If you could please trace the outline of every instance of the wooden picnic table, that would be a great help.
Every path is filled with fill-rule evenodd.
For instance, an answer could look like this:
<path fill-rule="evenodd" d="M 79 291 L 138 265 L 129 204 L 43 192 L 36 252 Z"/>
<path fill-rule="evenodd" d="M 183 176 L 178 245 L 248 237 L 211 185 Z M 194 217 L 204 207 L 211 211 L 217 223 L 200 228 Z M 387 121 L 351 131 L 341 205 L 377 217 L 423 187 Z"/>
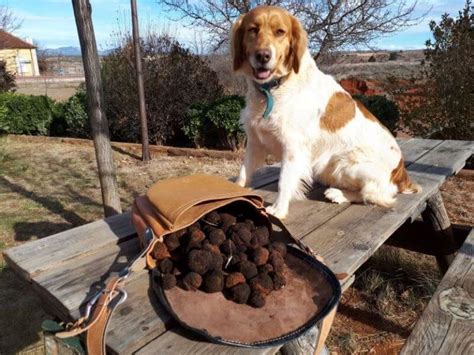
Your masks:
<path fill-rule="evenodd" d="M 423 187 L 422 193 L 411 195 L 399 195 L 396 205 L 392 210 L 370 205 L 352 204 L 333 204 L 326 201 L 323 196 L 324 187 L 317 185 L 309 192 L 307 200 L 293 202 L 290 207 L 290 213 L 285 223 L 294 236 L 300 239 L 323 257 L 328 266 L 336 273 L 347 273 L 347 277 L 340 282 L 344 291 L 353 281 L 355 272 L 399 227 L 412 221 L 423 212 L 423 218 L 431 225 L 431 239 L 450 239 L 449 224 L 439 192 L 439 188 L 446 178 L 458 172 L 473 153 L 474 142 L 441 140 L 407 139 L 399 141 L 410 176 Z M 82 311 L 80 307 L 101 287 L 111 272 L 120 271 L 139 251 L 138 241 L 130 220 L 130 213 L 126 213 L 97 221 L 7 250 L 4 255 L 8 265 L 22 278 L 31 284 L 34 290 L 41 298 L 47 311 L 62 320 L 67 321 L 78 317 Z M 277 352 L 277 348 L 252 350 L 213 344 L 191 336 L 174 323 L 156 300 L 150 287 L 149 273 L 145 270 L 133 275 L 126 285 L 128 299 L 117 308 L 110 323 L 107 334 L 107 348 L 112 353 L 154 354 L 159 350 L 160 354 L 268 354 Z M 267 202 L 271 203 L 275 200 L 279 175 L 279 166 L 269 166 L 259 171 L 255 176 L 252 187 L 261 193 Z M 449 263 L 450 259 L 440 249 L 438 261 Z"/>

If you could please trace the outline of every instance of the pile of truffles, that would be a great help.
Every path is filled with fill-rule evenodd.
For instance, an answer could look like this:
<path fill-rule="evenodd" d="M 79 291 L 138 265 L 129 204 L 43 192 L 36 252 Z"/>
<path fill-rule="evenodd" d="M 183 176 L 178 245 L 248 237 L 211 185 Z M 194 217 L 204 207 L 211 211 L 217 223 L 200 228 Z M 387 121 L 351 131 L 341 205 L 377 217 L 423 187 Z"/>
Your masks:
<path fill-rule="evenodd" d="M 236 213 L 228 207 L 210 213 L 197 222 L 187 228 L 164 237 L 164 242 L 157 242 L 151 255 L 156 259 L 163 289 L 170 289 L 177 286 L 189 291 L 203 290 L 208 293 L 223 292 L 225 297 L 239 304 L 248 304 L 254 307 L 263 307 L 267 296 L 273 291 L 283 288 L 286 282 L 283 272 L 284 260 L 287 251 L 285 243 L 279 242 L 271 242 L 268 227 L 262 223 L 260 219 L 250 212 L 243 214 Z"/>

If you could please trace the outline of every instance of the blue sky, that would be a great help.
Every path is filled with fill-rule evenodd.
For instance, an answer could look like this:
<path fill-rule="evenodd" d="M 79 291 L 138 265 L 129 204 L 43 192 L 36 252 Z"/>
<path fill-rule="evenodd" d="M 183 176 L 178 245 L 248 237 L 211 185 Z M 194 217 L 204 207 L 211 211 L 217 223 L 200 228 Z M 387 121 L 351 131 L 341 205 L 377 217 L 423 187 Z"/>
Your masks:
<path fill-rule="evenodd" d="M 79 46 L 71 2 L 71 0 L 0 0 L 0 4 L 7 5 L 15 14 L 19 18 L 23 20 L 22 28 L 15 33 L 23 38 L 30 37 L 43 47 L 54 48 L 65 46 Z M 427 18 L 420 23 L 401 32 L 378 40 L 373 43 L 380 49 L 407 49 L 424 48 L 425 41 L 430 38 L 428 23 L 430 19 L 439 20 L 441 15 L 446 12 L 456 16 L 458 10 L 462 9 L 464 5 L 464 0 L 421 0 L 416 13 L 421 14 L 431 8 Z M 93 19 L 97 42 L 100 49 L 111 48 L 113 41 L 112 33 L 120 28 L 127 31 L 130 27 L 130 0 L 91 0 L 93 12 Z M 151 24 L 159 30 L 163 29 L 176 36 L 184 43 L 191 41 L 194 37 L 194 31 L 170 20 L 160 8 L 156 0 L 137 0 L 140 21 L 141 25 Z"/>

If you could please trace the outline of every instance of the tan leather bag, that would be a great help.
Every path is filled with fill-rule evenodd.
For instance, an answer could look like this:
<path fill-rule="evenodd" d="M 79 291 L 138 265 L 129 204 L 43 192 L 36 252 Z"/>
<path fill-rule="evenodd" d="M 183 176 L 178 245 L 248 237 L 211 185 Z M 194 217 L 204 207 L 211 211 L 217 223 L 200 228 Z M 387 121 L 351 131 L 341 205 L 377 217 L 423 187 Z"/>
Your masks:
<path fill-rule="evenodd" d="M 156 263 L 150 254 L 157 241 L 162 241 L 164 236 L 189 226 L 210 212 L 224 206 L 240 201 L 253 207 L 258 214 L 267 221 L 270 227 L 272 223 L 280 227 L 290 238 L 292 242 L 309 255 L 315 255 L 310 249 L 292 237 L 288 231 L 280 221 L 266 214 L 262 197 L 253 191 L 239 186 L 225 179 L 219 177 L 206 175 L 194 175 L 159 181 L 149 188 L 146 194 L 135 199 L 132 210 L 132 221 L 136 229 L 143 251 L 121 274 L 110 278 L 102 292 L 94 302 L 94 307 L 91 316 L 83 317 L 77 321 L 64 332 L 56 335 L 64 338 L 85 332 L 86 346 L 90 355 L 105 354 L 105 334 L 110 315 L 118 304 L 117 299 L 121 296 L 120 290 L 125 288 L 125 281 L 129 274 L 144 268 L 155 269 Z M 333 297 L 331 308 L 326 310 L 324 319 L 320 323 L 320 334 L 315 355 L 321 350 L 335 314 L 336 306 L 340 293 L 339 289 L 332 296 L 328 290 L 326 297 Z M 299 289 L 295 289 L 293 298 L 297 299 Z M 324 281 L 327 275 L 319 280 Z M 213 300 L 207 303 L 213 304 Z"/>
<path fill-rule="evenodd" d="M 264 206 L 262 197 L 249 189 L 243 188 L 223 178 L 207 175 L 194 175 L 159 181 L 150 187 L 145 196 L 141 196 L 135 199 L 132 210 L 132 219 L 143 247 L 148 246 L 147 260 L 147 266 L 151 269 L 155 267 L 155 260 L 148 255 L 154 246 L 145 241 L 146 228 L 151 228 L 154 235 L 153 244 L 168 234 L 180 230 L 189 226 L 211 211 L 238 201 L 243 201 L 255 207 L 263 216 L 267 217 Z"/>

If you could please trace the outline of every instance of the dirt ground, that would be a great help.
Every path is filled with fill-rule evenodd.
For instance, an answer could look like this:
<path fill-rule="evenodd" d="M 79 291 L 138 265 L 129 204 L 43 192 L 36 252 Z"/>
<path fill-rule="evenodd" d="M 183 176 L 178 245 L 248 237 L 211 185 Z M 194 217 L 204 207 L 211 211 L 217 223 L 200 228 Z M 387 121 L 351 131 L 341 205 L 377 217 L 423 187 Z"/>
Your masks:
<path fill-rule="evenodd" d="M 46 236 L 101 218 L 100 189 L 95 167 L 95 158 L 93 148 L 59 143 L 35 143 L 15 142 L 0 138 L 0 252 L 15 245 Z M 358 272 L 356 282 L 344 295 L 329 342 L 330 350 L 335 353 L 361 353 L 366 352 L 386 354 L 392 349 L 395 353 L 409 334 L 414 324 L 434 291 L 439 280 L 439 276 L 434 259 L 430 257 L 384 247 Z M 5 264 L 0 256 L 0 348 L 0 354 L 24 353 L 33 354 L 42 354 L 42 341 L 40 335 L 40 323 L 51 317 L 42 310 L 39 299 L 32 293 L 29 285 L 19 280 Z M 155 180 L 172 176 L 202 172 L 230 177 L 237 174 L 239 161 L 207 158 L 156 156 L 151 164 L 143 164 L 131 153 L 114 151 L 122 205 L 126 209 L 136 195 L 142 194 Z M 473 225 L 474 195 L 474 175 L 451 178 L 443 187 L 443 194 L 449 214 L 454 222 Z"/>

